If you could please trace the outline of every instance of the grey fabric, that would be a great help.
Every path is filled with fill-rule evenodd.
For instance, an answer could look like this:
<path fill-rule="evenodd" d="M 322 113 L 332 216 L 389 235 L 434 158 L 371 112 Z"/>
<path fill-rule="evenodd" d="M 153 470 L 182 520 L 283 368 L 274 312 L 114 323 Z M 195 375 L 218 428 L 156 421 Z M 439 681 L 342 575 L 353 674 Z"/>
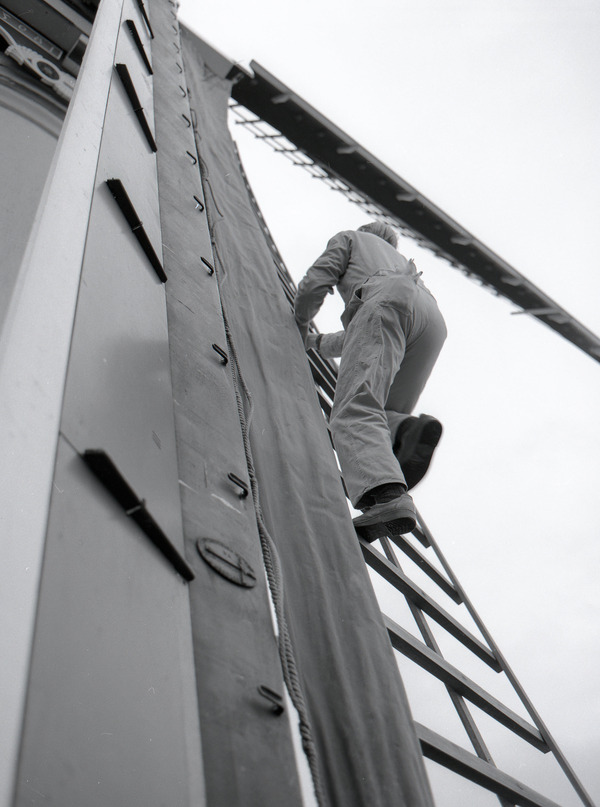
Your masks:
<path fill-rule="evenodd" d="M 402 274 L 415 277 L 419 287 L 426 289 L 412 259 L 408 260 L 397 252 L 395 248 L 378 236 L 360 231 L 342 231 L 330 239 L 325 250 L 309 269 L 300 283 L 295 303 L 295 316 L 300 331 L 308 348 L 314 346 L 308 331 L 308 325 L 320 308 L 327 293 L 332 293 L 335 286 L 346 304 L 345 320 L 349 320 L 356 302 L 354 292 L 371 276 L 378 274 Z M 323 358 L 341 357 L 346 331 L 341 331 L 321 334 L 318 351 Z"/>
<path fill-rule="evenodd" d="M 366 492 L 378 485 L 396 482 L 405 483 L 404 476 L 393 451 L 393 443 L 399 425 L 414 409 L 446 338 L 446 327 L 435 300 L 425 287 L 418 283 L 416 275 L 381 273 L 370 278 L 356 292 L 343 317 L 346 322 L 346 332 L 330 425 L 349 497 L 355 507 Z"/>
<path fill-rule="evenodd" d="M 254 413 L 250 429 L 252 456 L 257 475 L 263 513 L 281 560 L 287 617 L 320 764 L 327 805 L 338 807 L 431 807 L 432 800 L 405 693 L 356 538 L 301 339 L 275 270 L 272 257 L 249 201 L 225 122 L 230 83 L 211 74 L 202 64 L 190 38 L 186 36 L 184 51 L 188 87 L 198 120 L 200 156 L 209 217 L 218 261 L 217 271 L 222 299 L 245 381 L 253 397 Z"/>
<path fill-rule="evenodd" d="M 252 499 L 238 499 L 239 488 L 228 477 L 229 472 L 247 482 L 246 461 L 230 367 L 223 365 L 212 344 L 226 349 L 227 344 L 216 277 L 209 274 L 202 258 L 215 265 L 207 222 L 197 202 L 204 202 L 200 177 L 186 153 L 195 154 L 194 127 L 188 127 L 181 114 L 191 121 L 190 109 L 180 90 L 181 74 L 173 68 L 174 47 L 172 5 L 154 0 L 148 4 L 155 35 L 152 45 L 156 117 L 157 165 L 164 267 L 168 278 L 166 290 L 178 461 L 178 475 L 187 559 L 197 576 L 188 587 L 195 664 L 188 671 L 196 685 L 202 742 L 204 796 L 185 802 L 166 797 L 164 807 L 239 807 L 302 806 L 302 801 L 288 721 L 274 719 L 268 703 L 257 693 L 259 684 L 283 693 L 282 669 L 274 635 L 267 584 L 261 571 L 262 555 Z M 256 572 L 256 585 L 251 588 L 235 585 L 208 562 L 210 552 L 228 551 L 234 565 L 238 555 Z M 127 800 L 105 799 L 102 807 L 129 807 Z M 189 770 L 196 772 L 201 765 L 190 755 Z M 189 715 L 195 708 L 190 697 L 184 707 Z M 158 807 L 156 798 L 147 798 L 145 807 Z M 177 668 L 176 654 L 167 660 L 171 668 Z M 153 374 L 144 368 L 149 383 L 156 384 Z M 130 307 L 132 298 L 128 296 L 122 304 Z M 117 260 L 114 271 L 124 274 Z"/>
<path fill-rule="evenodd" d="M 334 333 L 323 333 L 320 343 L 318 353 L 324 358 L 336 358 L 341 356 L 345 337 L 345 331 L 342 330 Z"/>
<path fill-rule="evenodd" d="M 382 271 L 411 275 L 415 275 L 415 266 L 386 241 L 374 234 L 360 231 L 342 231 L 330 239 L 324 252 L 314 263 L 299 284 L 295 305 L 295 315 L 299 326 L 308 325 L 319 309 L 326 294 L 336 287 L 347 307 L 351 303 L 355 290 L 359 287 L 371 276 Z"/>

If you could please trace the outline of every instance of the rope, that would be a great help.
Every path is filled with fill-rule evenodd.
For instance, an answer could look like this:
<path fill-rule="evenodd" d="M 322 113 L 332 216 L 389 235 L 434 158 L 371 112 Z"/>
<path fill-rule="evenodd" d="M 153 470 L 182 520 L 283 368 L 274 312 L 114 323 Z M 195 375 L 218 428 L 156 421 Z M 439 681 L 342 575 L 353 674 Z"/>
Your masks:
<path fill-rule="evenodd" d="M 308 711 L 300 683 L 299 676 L 285 614 L 284 602 L 283 579 L 279 557 L 275 544 L 267 529 L 260 504 L 258 485 L 251 449 L 249 433 L 253 412 L 252 396 L 243 378 L 238 356 L 223 304 L 223 300 L 219 288 L 219 295 L 227 342 L 233 369 L 232 373 L 237 407 L 242 433 L 247 466 L 265 570 L 276 617 L 278 647 L 284 681 L 293 705 L 298 713 L 302 747 L 307 758 L 318 807 L 327 807 L 328 803 L 323 789 L 317 751 L 308 716 Z M 210 180 L 208 167 L 201 157 L 199 132 L 194 124 L 194 138 L 199 161 L 200 175 L 204 190 L 209 192 L 219 220 L 215 218 L 210 205 L 205 205 L 216 267 L 225 267 L 219 252 L 215 232 L 218 221 L 225 218 L 219 207 Z M 248 411 L 244 407 L 242 392 L 247 403 Z M 218 285 L 220 272 L 216 270 L 215 274 Z"/>
<path fill-rule="evenodd" d="M 252 493 L 266 574 L 276 616 L 279 653 L 285 682 L 292 702 L 298 714 L 302 746 L 308 761 L 317 802 L 320 807 L 325 807 L 326 803 L 319 770 L 317 753 L 308 716 L 308 712 L 302 691 L 290 636 L 285 615 L 283 581 L 279 557 L 275 544 L 266 527 L 259 499 L 258 483 L 253 462 L 249 434 L 249 426 L 253 411 L 252 396 L 242 376 L 238 356 L 226 316 L 223 309 L 223 316 L 228 347 L 232 359 L 234 387 Z M 240 387 L 248 404 L 248 413 L 245 409 Z"/>

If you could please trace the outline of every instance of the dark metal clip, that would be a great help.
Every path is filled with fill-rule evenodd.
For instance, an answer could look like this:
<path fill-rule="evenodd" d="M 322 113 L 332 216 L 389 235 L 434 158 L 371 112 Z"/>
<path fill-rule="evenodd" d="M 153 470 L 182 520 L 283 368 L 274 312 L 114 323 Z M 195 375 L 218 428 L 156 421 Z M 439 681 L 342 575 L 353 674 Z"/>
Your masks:
<path fill-rule="evenodd" d="M 186 152 L 191 159 L 192 160 L 192 164 L 195 165 L 197 164 L 197 158 L 190 152 L 186 150 Z"/>
<path fill-rule="evenodd" d="M 207 268 L 207 272 L 211 277 L 215 272 L 214 268 L 211 263 L 207 261 L 204 257 L 201 257 L 201 260 Z"/>
<path fill-rule="evenodd" d="M 138 497 L 106 452 L 101 449 L 86 449 L 81 456 L 82 460 L 123 509 L 126 515 L 132 519 L 178 573 L 188 582 L 194 579 L 195 575 L 188 563 L 151 515 L 147 509 L 146 501 Z"/>
<path fill-rule="evenodd" d="M 227 364 L 229 359 L 227 354 L 221 347 L 216 344 L 213 344 L 212 347 L 221 357 L 222 364 L 225 365 Z"/>
<path fill-rule="evenodd" d="M 145 22 L 147 27 L 151 38 L 154 39 L 154 35 L 147 12 L 144 5 L 143 0 L 136 0 L 137 4 Z"/>
<path fill-rule="evenodd" d="M 283 697 L 265 685 L 259 685 L 257 689 L 260 695 L 271 703 L 271 709 L 274 714 L 278 716 L 284 713 Z"/>
<path fill-rule="evenodd" d="M 167 281 L 167 276 L 159 259 L 149 239 L 133 205 L 120 179 L 111 178 L 106 180 L 109 189 L 125 218 L 129 226 L 139 243 L 156 273 L 159 278 L 163 283 Z"/>
<path fill-rule="evenodd" d="M 249 493 L 249 489 L 246 483 L 236 475 L 232 473 L 228 473 L 228 478 L 236 485 L 241 488 L 242 492 L 239 495 L 240 498 L 246 498 Z"/>
<path fill-rule="evenodd" d="M 144 63 L 149 74 L 153 74 L 152 67 L 144 48 L 136 26 L 133 20 L 127 19 L 126 23 L 132 37 L 135 45 Z"/>
<path fill-rule="evenodd" d="M 150 147 L 153 152 L 157 152 L 157 146 L 140 102 L 128 69 L 125 64 L 120 63 L 115 65 L 116 70 L 120 78 L 132 107 Z"/>

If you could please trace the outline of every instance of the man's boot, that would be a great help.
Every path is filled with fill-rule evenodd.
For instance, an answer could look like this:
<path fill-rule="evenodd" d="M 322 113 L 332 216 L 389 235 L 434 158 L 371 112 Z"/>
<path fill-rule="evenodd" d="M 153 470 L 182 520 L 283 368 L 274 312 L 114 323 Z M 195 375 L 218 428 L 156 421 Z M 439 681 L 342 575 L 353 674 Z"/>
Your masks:
<path fill-rule="evenodd" d="M 398 460 L 407 483 L 407 489 L 412 489 L 424 476 L 428 469 L 435 449 L 441 437 L 442 431 L 442 424 L 432 416 L 426 415 L 421 415 L 417 418 L 412 416 L 404 420 L 398 429 L 394 446 L 394 452 Z"/>
<path fill-rule="evenodd" d="M 411 532 L 416 526 L 416 513 L 413 501 L 400 484 L 391 484 L 378 487 L 366 494 L 359 503 L 359 509 L 363 509 L 363 514 L 352 521 L 359 536 L 370 542 L 378 538 L 385 536 L 405 534 Z"/>

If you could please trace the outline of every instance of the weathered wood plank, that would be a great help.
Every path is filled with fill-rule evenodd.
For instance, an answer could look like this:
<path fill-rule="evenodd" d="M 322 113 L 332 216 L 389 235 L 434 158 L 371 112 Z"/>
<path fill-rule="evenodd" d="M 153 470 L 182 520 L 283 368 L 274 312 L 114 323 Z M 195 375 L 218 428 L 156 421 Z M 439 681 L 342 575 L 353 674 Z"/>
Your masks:
<path fill-rule="evenodd" d="M 424 726 L 416 722 L 416 730 L 425 756 L 498 795 L 508 799 L 511 803 L 520 807 L 561 807 L 557 803 L 533 790 L 512 777 L 502 772 L 492 765 L 482 760 Z"/>
<path fill-rule="evenodd" d="M 462 604 L 462 599 L 460 594 L 446 577 L 442 574 L 416 549 L 401 535 L 396 536 L 391 536 L 391 539 L 397 547 L 401 549 L 404 553 L 409 558 L 452 599 L 458 604 Z"/>
<path fill-rule="evenodd" d="M 0 504 L 4 522 L 4 534 L 12 539 L 12 553 L 0 567 L 0 588 L 3 617 L 0 635 L 0 655 L 12 662 L 2 667 L 2 690 L 5 696 L 0 732 L 2 747 L 9 751 L 0 755 L 0 805 L 9 804 L 14 779 L 43 554 L 69 350 L 90 206 L 112 68 L 112 61 L 121 12 L 122 0 L 102 0 L 85 58 L 87 68 L 79 79 L 32 228 L 31 236 L 0 333 L 0 429 L 3 467 Z"/>
<path fill-rule="evenodd" d="M 225 364 L 213 345 L 228 352 L 217 279 L 210 268 L 216 265 L 207 224 L 205 206 L 212 202 L 203 195 L 196 153 L 185 64 L 173 6 L 164 0 L 151 0 L 149 7 L 154 37 L 152 49 L 155 89 L 157 158 L 168 315 L 180 482 L 187 558 L 196 576 L 189 586 L 207 800 L 209 807 L 244 804 L 250 807 L 301 807 L 301 799 L 287 715 L 277 716 L 258 690 L 263 685 L 283 696 L 284 684 L 272 623 L 255 512 L 251 497 L 240 498 L 240 489 L 228 478 L 231 473 L 247 484 L 248 474 L 230 364 Z M 218 540 L 252 567 L 256 585 L 250 588 L 240 587 L 222 576 L 199 555 L 196 542 L 204 538 Z"/>
<path fill-rule="evenodd" d="M 493 669 L 500 673 L 501 668 L 497 660 L 489 648 L 469 632 L 455 619 L 407 577 L 401 571 L 367 543 L 361 540 L 361 546 L 364 558 L 369 565 L 386 580 L 437 622 L 464 645 Z"/>
<path fill-rule="evenodd" d="M 200 758 L 197 713 L 190 707 L 195 697 L 189 607 L 186 584 L 91 473 L 64 438 L 60 441 L 46 547 L 17 786 L 13 807 L 29 807 L 33 803 L 126 807 L 203 807 L 202 784 L 197 775 Z"/>
<path fill-rule="evenodd" d="M 538 729 L 530 724 L 491 695 L 443 658 L 398 625 L 391 619 L 384 615 L 384 619 L 392 644 L 395 648 L 449 686 L 455 691 L 470 701 L 518 735 L 545 753 L 549 750 Z"/>

